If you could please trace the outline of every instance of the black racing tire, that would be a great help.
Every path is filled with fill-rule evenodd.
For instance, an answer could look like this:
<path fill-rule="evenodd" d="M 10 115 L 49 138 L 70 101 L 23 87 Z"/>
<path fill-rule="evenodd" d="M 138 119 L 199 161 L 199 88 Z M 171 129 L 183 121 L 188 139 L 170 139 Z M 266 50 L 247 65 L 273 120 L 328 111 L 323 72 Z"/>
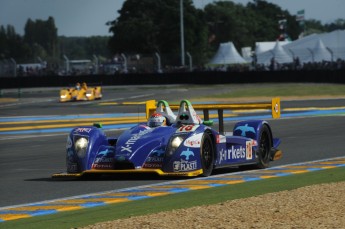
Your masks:
<path fill-rule="evenodd" d="M 213 142 L 211 137 L 208 133 L 204 133 L 201 141 L 200 150 L 201 161 L 203 172 L 201 175 L 201 176 L 206 177 L 211 175 L 213 170 L 214 162 L 214 147 Z"/>
<path fill-rule="evenodd" d="M 269 128 L 267 125 L 263 125 L 259 133 L 259 138 L 257 152 L 258 161 L 255 167 L 259 169 L 263 169 L 268 167 L 269 166 L 270 158 L 270 154 L 272 146 L 272 142 L 271 135 Z"/>

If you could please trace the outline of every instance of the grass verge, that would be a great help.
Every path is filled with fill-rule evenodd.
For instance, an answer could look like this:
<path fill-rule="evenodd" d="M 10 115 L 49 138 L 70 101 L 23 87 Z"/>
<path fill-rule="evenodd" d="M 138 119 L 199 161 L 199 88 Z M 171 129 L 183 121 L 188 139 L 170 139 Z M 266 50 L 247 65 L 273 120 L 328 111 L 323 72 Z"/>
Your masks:
<path fill-rule="evenodd" d="M 233 85 L 229 85 L 230 92 L 226 93 L 217 94 L 209 96 L 205 96 L 206 99 L 210 97 L 215 98 L 228 98 L 251 97 L 272 97 L 281 96 L 279 97 L 288 96 L 345 96 L 345 85 L 339 84 L 327 84 L 305 83 L 282 83 L 280 84 L 253 84 Z"/>
<path fill-rule="evenodd" d="M 30 218 L 0 223 L 0 228 L 12 229 L 10 228 L 22 229 L 34 228 L 36 229 L 43 228 L 58 229 L 80 227 L 90 225 L 96 223 L 134 216 L 149 214 L 176 209 L 186 208 L 194 206 L 220 203 L 229 200 L 244 198 L 260 195 L 267 193 L 276 192 L 286 190 L 292 190 L 301 187 L 317 184 L 345 181 L 345 166 L 333 169 L 329 169 L 290 176 L 253 181 L 234 185 L 229 185 L 201 190 L 158 197 L 147 199 L 92 208 L 75 211 L 63 212 L 45 216 L 38 216 Z"/>

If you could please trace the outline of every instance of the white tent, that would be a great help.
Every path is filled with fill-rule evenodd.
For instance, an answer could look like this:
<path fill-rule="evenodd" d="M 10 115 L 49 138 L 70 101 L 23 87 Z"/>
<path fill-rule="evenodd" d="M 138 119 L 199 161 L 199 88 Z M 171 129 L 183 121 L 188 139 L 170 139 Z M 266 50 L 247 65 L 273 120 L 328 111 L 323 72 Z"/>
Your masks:
<path fill-rule="evenodd" d="M 298 57 L 301 63 L 311 62 L 334 61 L 338 59 L 345 60 L 345 30 L 337 30 L 329 33 L 317 34 L 313 34 L 293 42 L 283 47 L 290 51 L 295 58 Z"/>
<path fill-rule="evenodd" d="M 268 65 L 270 64 L 272 59 L 274 59 L 275 63 L 284 64 L 293 62 L 293 58 L 288 54 L 282 46 L 280 42 L 277 41 L 273 49 L 268 51 L 257 54 L 257 63 L 260 64 Z"/>
<path fill-rule="evenodd" d="M 231 41 L 226 43 L 221 43 L 219 48 L 217 52 L 210 62 L 209 64 L 225 65 L 232 64 L 243 64 L 248 62 L 242 58 Z"/>
<path fill-rule="evenodd" d="M 321 39 L 320 38 L 312 51 L 311 49 L 311 55 L 312 55 L 310 60 L 308 61 L 311 62 L 317 62 L 328 61 L 332 61 L 332 56 L 329 50 L 326 48 Z"/>
<path fill-rule="evenodd" d="M 266 51 L 272 50 L 275 46 L 276 45 L 276 41 L 271 41 L 273 42 L 256 42 L 255 45 L 255 54 L 257 55 Z M 287 44 L 291 42 L 292 41 L 279 41 L 279 42 L 282 46 Z"/>
<path fill-rule="evenodd" d="M 285 63 L 292 62 L 293 59 L 298 57 L 301 63 L 314 62 L 331 61 L 335 61 L 339 59 L 345 60 L 345 30 L 337 30 L 329 33 L 313 34 L 283 45 L 277 41 L 274 48 L 269 50 L 264 51 L 256 50 L 257 59 L 257 63 L 261 64 L 270 65 L 270 59 L 274 56 L 276 63 Z"/>

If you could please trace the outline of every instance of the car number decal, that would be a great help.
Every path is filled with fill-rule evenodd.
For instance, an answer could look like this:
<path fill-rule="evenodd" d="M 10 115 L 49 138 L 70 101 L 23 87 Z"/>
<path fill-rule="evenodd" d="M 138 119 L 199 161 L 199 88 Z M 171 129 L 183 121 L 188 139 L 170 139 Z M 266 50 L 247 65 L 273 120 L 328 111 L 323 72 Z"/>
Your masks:
<path fill-rule="evenodd" d="M 181 126 L 180 128 L 178 128 L 176 132 L 192 132 L 196 130 L 199 126 L 200 125 L 185 125 Z"/>
<path fill-rule="evenodd" d="M 254 141 L 252 140 L 250 141 L 246 141 L 246 159 L 249 160 L 253 159 L 252 147 L 254 146 Z"/>

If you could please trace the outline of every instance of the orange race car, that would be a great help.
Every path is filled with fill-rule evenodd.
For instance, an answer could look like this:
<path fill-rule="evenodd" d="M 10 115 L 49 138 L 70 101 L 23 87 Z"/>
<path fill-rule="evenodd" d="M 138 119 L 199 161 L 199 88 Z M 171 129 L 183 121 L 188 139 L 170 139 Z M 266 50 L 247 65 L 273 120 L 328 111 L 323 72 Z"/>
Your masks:
<path fill-rule="evenodd" d="M 87 85 L 84 81 L 81 86 L 78 82 L 75 87 L 67 88 L 60 90 L 60 102 L 77 101 L 97 100 L 102 98 L 102 90 L 100 86 L 91 87 L 87 87 Z"/>

